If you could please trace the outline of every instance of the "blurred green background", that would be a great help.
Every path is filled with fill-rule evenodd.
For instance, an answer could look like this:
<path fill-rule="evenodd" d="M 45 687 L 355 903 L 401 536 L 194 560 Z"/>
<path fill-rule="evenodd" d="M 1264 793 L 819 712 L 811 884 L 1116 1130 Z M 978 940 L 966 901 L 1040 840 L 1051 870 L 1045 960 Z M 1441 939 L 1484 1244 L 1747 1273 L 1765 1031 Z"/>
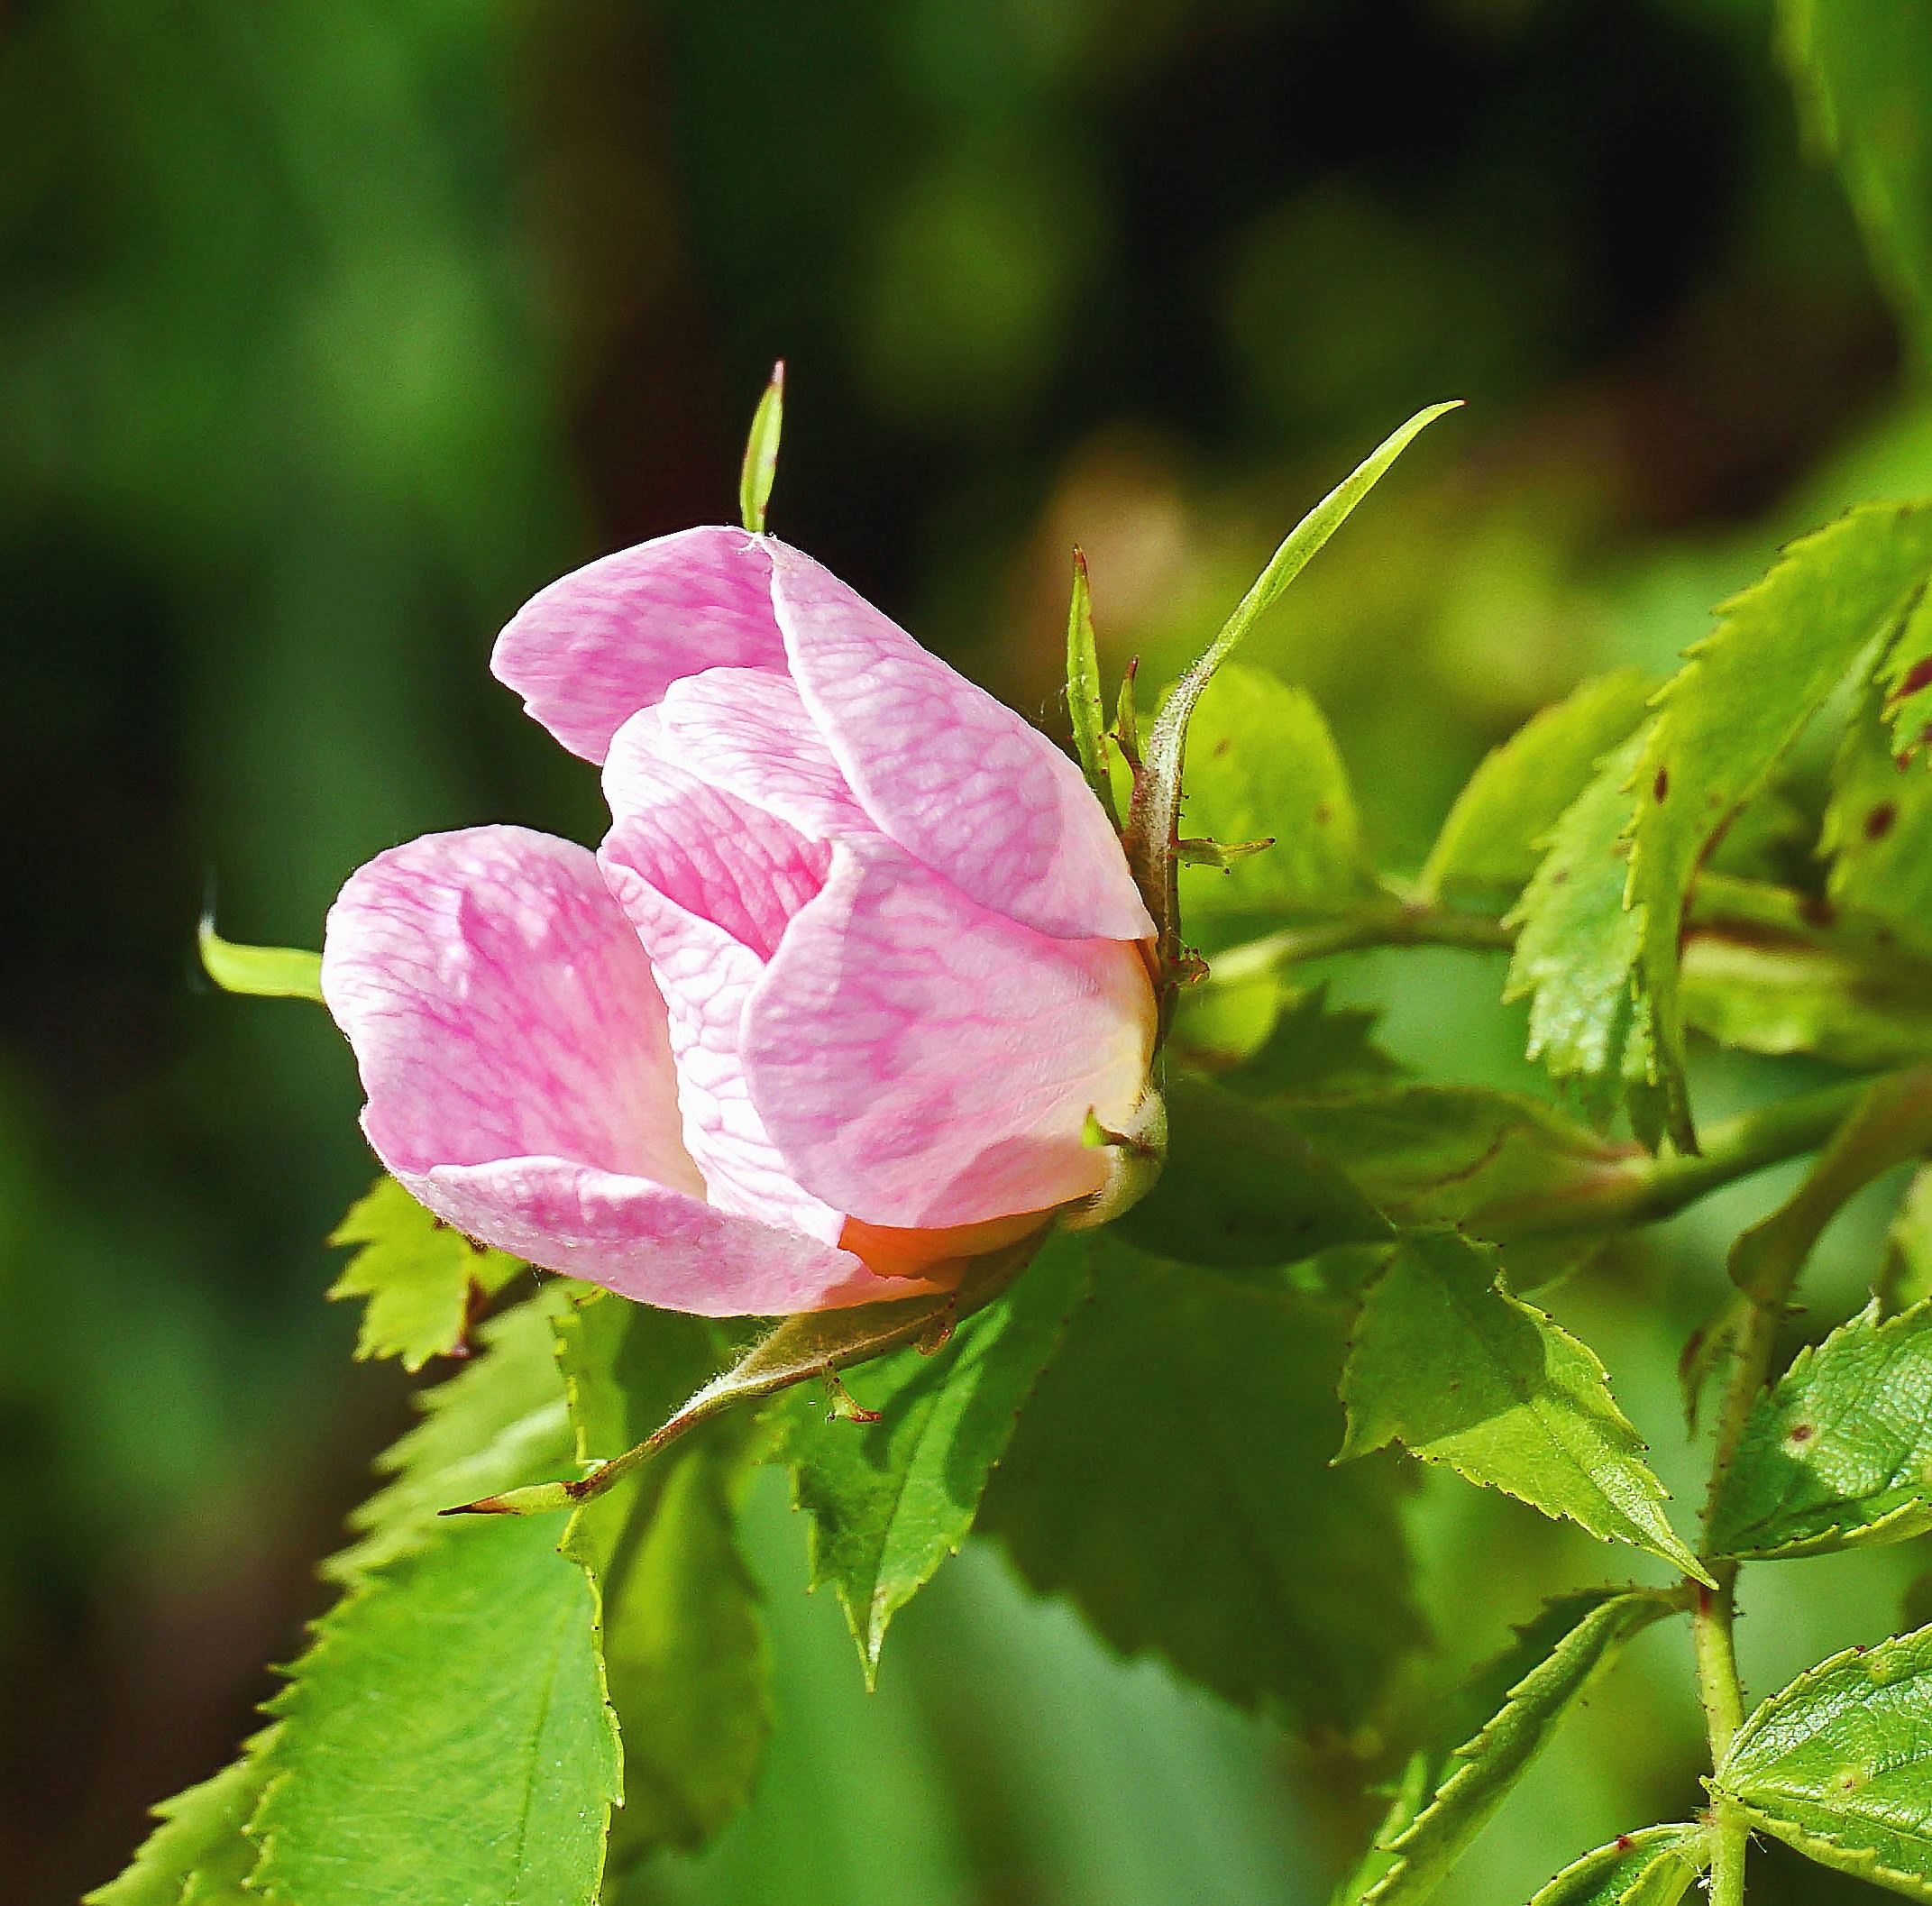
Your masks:
<path fill-rule="evenodd" d="M 348 1054 L 319 1012 L 211 995 L 189 953 L 205 897 L 233 937 L 312 945 L 337 884 L 374 850 L 427 829 L 513 818 L 594 839 L 598 791 L 485 674 L 493 631 L 536 585 L 596 552 L 731 510 L 741 430 L 772 359 L 789 359 L 792 396 L 773 520 L 946 654 L 1052 728 L 1069 544 L 1086 547 L 1110 670 L 1138 651 L 1156 680 L 1216 623 L 1285 526 L 1391 425 L 1430 399 L 1466 396 L 1287 600 L 1255 646 L 1330 709 L 1385 859 L 1410 863 L 1481 749 L 1582 674 L 1623 660 L 1665 664 L 1721 594 L 1841 501 L 1932 485 L 1932 440 L 1902 340 L 1835 175 L 1808 159 L 1760 0 L 16 0 L 0 6 L 0 592 L 9 635 L 0 806 L 10 826 L 0 1116 L 0 1891 L 23 1906 L 65 1901 L 116 1870 L 151 1802 L 225 1760 L 322 1597 L 309 1573 L 406 1407 L 394 1370 L 353 1365 L 324 1234 L 369 1177 Z M 755 1505 L 781 1663 L 782 1734 L 757 1804 L 710 1853 L 646 1874 L 636 1901 L 934 1906 L 1319 1901 L 1360 1820 L 1307 1751 L 1141 1664 L 1117 1663 L 975 1549 L 911 1612 L 868 1701 L 832 1603 L 802 1597 L 799 1528 L 775 1493 Z M 1454 1906 L 1496 1906 L 1610 1833 L 1695 1806 L 1699 1738 L 1678 1636 L 1644 1641 L 1467 1863 Z M 1721 1239 L 1770 1196 L 1755 1185 L 1563 1293 L 1680 1492 L 1696 1474 L 1676 1426 L 1671 1361 L 1716 1287 Z M 1414 1501 L 1445 1659 L 1485 1654 L 1549 1587 L 1601 1571 L 1589 1547 L 1505 1501 L 1433 1480 Z M 1390 1006 L 1389 1042 L 1431 1072 L 1527 1083 L 1492 961 L 1447 953 L 1359 960 L 1340 983 Z M 1761 1691 L 1833 1645 L 1892 1627 L 1915 1558 L 1901 1550 L 1769 1583 L 1749 1611 L 1746 1674 Z M 1819 1306 L 1848 1305 L 1872 1249 L 1855 1223 L 1838 1236 Z M 1762 1897 L 1826 1901 L 1856 1891 L 1767 1856 Z M 1753 1095 L 1785 1075 L 1738 1065 L 1706 1072 L 1710 1104 Z"/>

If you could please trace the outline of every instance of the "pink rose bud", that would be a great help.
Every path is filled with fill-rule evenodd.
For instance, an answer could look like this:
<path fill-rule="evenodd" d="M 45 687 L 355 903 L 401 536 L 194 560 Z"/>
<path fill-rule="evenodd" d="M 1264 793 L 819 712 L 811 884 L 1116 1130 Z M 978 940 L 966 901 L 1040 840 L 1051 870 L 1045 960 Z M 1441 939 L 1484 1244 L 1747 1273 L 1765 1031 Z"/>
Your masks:
<path fill-rule="evenodd" d="M 778 1315 L 878 1300 L 951 1285 L 971 1257 L 1023 1238 L 1106 1182 L 1108 1159 L 1082 1139 L 1089 1123 L 1127 1130 L 1146 1091 L 1156 1012 L 1142 943 L 1154 932 L 1116 836 L 1076 765 L 1016 715 L 946 666 L 815 562 L 772 537 L 712 527 L 673 535 L 595 562 L 538 593 L 500 636 L 492 668 L 565 747 L 601 765 L 613 823 L 599 852 L 510 826 L 426 837 L 381 855 L 350 878 L 328 917 L 322 988 L 356 1056 L 368 1100 L 362 1125 L 381 1161 L 428 1208 L 464 1232 L 536 1263 L 662 1306 L 710 1315 Z"/>

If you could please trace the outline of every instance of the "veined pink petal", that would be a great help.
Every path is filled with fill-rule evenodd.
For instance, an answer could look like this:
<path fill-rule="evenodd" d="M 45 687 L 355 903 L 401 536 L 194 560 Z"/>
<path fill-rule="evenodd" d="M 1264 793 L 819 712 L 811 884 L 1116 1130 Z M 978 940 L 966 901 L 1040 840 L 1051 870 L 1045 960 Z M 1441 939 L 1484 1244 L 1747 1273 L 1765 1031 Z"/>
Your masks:
<path fill-rule="evenodd" d="M 813 560 L 769 537 L 774 605 L 794 681 L 852 791 L 880 830 L 980 904 L 1051 937 L 1136 939 L 1154 933 L 1112 826 L 1074 764 L 1022 719 L 919 646 L 902 630 Z"/>
<path fill-rule="evenodd" d="M 769 564 L 762 541 L 739 529 L 707 526 L 670 535 L 600 558 L 550 584 L 523 607 L 499 635 L 490 663 L 496 677 L 522 696 L 529 712 L 571 751 L 601 765 L 617 729 L 631 715 L 659 701 L 673 681 L 711 666 L 764 667 L 783 673 L 786 662 L 770 602 Z"/>
<path fill-rule="evenodd" d="M 701 779 L 785 821 L 816 841 L 877 830 L 847 787 L 838 763 L 808 713 L 797 688 L 789 678 L 760 670 L 713 668 L 674 683 L 659 709 L 661 746 L 671 757 Z"/>
<path fill-rule="evenodd" d="M 518 828 L 497 827 L 423 838 L 382 855 L 352 876 L 330 913 L 323 961 L 324 995 L 354 1050 L 368 1099 L 363 1127 L 381 1160 L 426 1206 L 462 1231 L 547 1268 L 586 1278 L 647 1301 L 711 1315 L 768 1314 L 858 1302 L 906 1288 L 871 1278 L 849 1253 L 707 1205 L 699 1171 L 682 1145 L 664 1006 L 638 939 L 585 848 Z"/>
<path fill-rule="evenodd" d="M 613 741 L 602 780 L 615 824 L 610 839 L 626 843 L 618 857 L 684 912 L 716 924 L 764 960 L 774 949 L 794 912 L 819 891 L 829 866 L 829 847 L 807 838 L 783 820 L 701 781 L 671 757 L 662 737 L 664 710 L 646 710 L 627 721 Z"/>
<path fill-rule="evenodd" d="M 1087 1111 L 1115 1125 L 1126 1123 L 1145 1082 L 1155 1026 L 1152 992 L 1137 948 L 1128 941 L 1056 939 L 977 905 L 893 844 L 877 838 L 837 844 L 826 889 L 797 915 L 746 1007 L 743 1048 L 753 1101 L 785 1161 L 810 1192 L 869 1225 L 945 1227 L 1048 1208 L 1100 1188 L 1104 1161 L 1081 1141 Z"/>

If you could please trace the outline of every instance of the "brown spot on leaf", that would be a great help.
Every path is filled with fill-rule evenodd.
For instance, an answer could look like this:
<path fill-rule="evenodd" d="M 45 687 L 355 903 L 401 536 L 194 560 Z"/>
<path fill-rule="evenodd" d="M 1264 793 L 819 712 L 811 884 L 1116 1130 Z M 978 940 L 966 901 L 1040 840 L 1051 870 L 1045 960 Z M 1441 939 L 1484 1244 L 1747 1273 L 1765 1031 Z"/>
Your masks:
<path fill-rule="evenodd" d="M 1891 830 L 1898 818 L 1898 810 L 1895 802 L 1884 802 L 1874 806 L 1866 815 L 1863 825 L 1863 832 L 1868 841 L 1876 842 L 1884 838 Z"/>

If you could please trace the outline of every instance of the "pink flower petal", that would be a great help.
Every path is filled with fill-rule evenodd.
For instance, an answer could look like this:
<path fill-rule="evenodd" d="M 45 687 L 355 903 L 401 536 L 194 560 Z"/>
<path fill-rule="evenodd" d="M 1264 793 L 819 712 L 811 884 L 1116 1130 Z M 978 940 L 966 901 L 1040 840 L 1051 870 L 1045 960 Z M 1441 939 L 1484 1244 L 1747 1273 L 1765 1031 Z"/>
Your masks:
<path fill-rule="evenodd" d="M 517 828 L 486 828 L 424 838 L 382 855 L 352 876 L 330 913 L 322 968 L 325 997 L 354 1050 L 368 1098 L 363 1127 L 381 1160 L 426 1206 L 465 1232 L 545 1267 L 587 1278 L 643 1300 L 712 1315 L 769 1314 L 862 1301 L 906 1289 L 869 1277 L 847 1252 L 713 1208 L 702 1201 L 702 1179 L 682 1144 L 664 1007 L 638 939 L 585 848 Z"/>
<path fill-rule="evenodd" d="M 626 725 L 614 744 L 605 779 L 621 812 L 598 857 L 607 883 L 636 930 L 667 1003 L 670 1048 L 675 1064 L 684 1143 L 701 1171 L 710 1200 L 720 1207 L 837 1243 L 845 1217 L 801 1190 L 770 1141 L 750 1099 L 739 1051 L 744 1004 L 793 912 L 817 894 L 830 850 L 806 841 L 783 822 L 697 781 L 652 752 L 659 711 L 647 710 Z"/>
<path fill-rule="evenodd" d="M 743 1048 L 753 1100 L 784 1160 L 810 1193 L 870 1225 L 949 1226 L 1051 1207 L 1100 1188 L 1103 1161 L 1080 1138 L 1089 1108 L 1108 1124 L 1124 1124 L 1145 1086 L 1155 1026 L 1152 991 L 1136 947 L 1119 940 L 1069 941 L 1047 936 L 979 906 L 891 844 L 877 838 L 836 844 L 829 881 L 793 921 L 746 1007 Z"/>
<path fill-rule="evenodd" d="M 795 683 L 851 789 L 881 831 L 984 907 L 1053 937 L 1138 939 L 1154 932 L 1112 826 L 1074 764 L 1022 719 L 925 651 L 899 628 L 813 560 L 774 539 L 765 539 L 773 564 L 773 601 Z"/>
<path fill-rule="evenodd" d="M 524 699 L 526 710 L 568 749 L 600 765 L 618 728 L 634 713 L 660 701 L 673 680 L 713 666 L 785 668 L 784 655 L 770 602 L 769 560 L 761 542 L 742 530 L 710 526 L 679 532 L 600 558 L 550 584 L 524 606 L 501 632 L 491 659 L 492 673 Z"/>
<path fill-rule="evenodd" d="M 718 668 L 674 683 L 659 708 L 661 745 L 669 756 L 699 777 L 783 820 L 816 841 L 876 831 L 875 826 L 847 788 L 838 762 L 814 726 L 796 687 L 788 678 L 758 670 Z"/>

